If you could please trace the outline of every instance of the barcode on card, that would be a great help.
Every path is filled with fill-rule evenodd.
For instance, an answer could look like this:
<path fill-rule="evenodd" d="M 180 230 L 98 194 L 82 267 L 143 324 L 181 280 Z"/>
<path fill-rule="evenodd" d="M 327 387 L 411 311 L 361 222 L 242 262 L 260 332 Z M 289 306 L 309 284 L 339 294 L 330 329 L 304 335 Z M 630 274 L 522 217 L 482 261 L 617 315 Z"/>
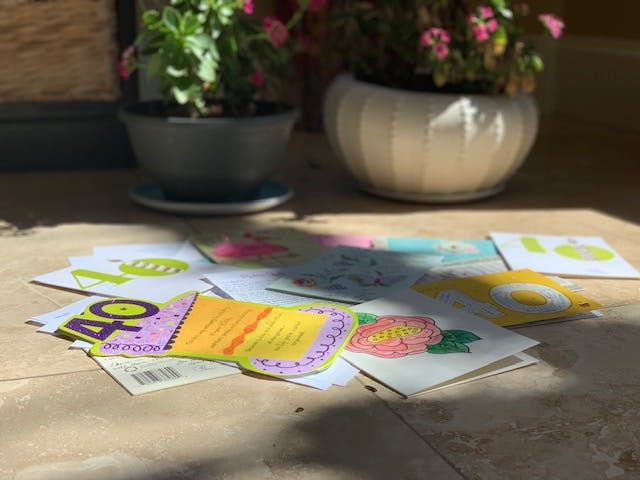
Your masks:
<path fill-rule="evenodd" d="M 164 367 L 157 369 L 131 374 L 132 378 L 137 381 L 139 385 L 147 385 L 155 383 L 177 379 L 183 377 L 180 373 L 172 367 Z"/>

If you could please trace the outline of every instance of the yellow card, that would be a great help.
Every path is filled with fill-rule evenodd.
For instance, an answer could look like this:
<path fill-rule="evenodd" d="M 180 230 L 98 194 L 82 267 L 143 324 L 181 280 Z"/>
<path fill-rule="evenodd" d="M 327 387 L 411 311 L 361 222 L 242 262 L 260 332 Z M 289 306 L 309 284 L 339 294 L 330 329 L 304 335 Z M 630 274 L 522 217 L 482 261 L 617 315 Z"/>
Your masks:
<path fill-rule="evenodd" d="M 59 326 L 59 330 L 93 343 L 89 353 L 98 356 L 177 356 L 236 361 L 244 368 L 272 375 L 299 375 L 327 367 L 339 354 L 358 324 L 357 317 L 348 308 L 329 304 L 312 304 L 287 308 L 202 296 L 195 292 L 187 292 L 161 305 L 144 300 L 127 298 L 105 299 L 89 305 L 82 314 L 68 319 Z"/>
<path fill-rule="evenodd" d="M 300 359 L 316 336 L 325 320 L 325 315 L 305 313 L 287 309 L 207 297 L 199 297 L 190 310 L 172 344 L 171 349 L 176 352 L 189 352 L 206 355 L 227 356 L 251 356 L 275 359 L 294 360 Z"/>
<path fill-rule="evenodd" d="M 527 269 L 519 270 L 414 285 L 412 289 L 427 296 L 486 319 L 500 326 L 509 326 L 583 313 L 603 307 L 599 303 L 570 291 L 543 275 Z"/>

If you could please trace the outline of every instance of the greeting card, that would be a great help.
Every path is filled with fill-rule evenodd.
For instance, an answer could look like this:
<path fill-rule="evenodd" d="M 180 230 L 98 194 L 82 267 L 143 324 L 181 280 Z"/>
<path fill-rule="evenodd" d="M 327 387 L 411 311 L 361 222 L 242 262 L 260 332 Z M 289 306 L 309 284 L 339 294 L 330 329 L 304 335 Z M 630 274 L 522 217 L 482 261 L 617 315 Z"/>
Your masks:
<path fill-rule="evenodd" d="M 306 265 L 287 269 L 284 276 L 269 285 L 268 289 L 310 297 L 315 297 L 350 303 L 358 303 L 386 295 L 392 291 L 410 286 L 429 269 L 440 262 L 442 256 L 362 249 L 351 247 L 340 246 L 326 251 Z"/>
<path fill-rule="evenodd" d="M 359 325 L 343 351 L 342 357 L 369 375 L 404 395 L 409 395 L 439 387 L 449 382 L 462 381 L 462 377 L 534 346 L 537 342 L 486 321 L 478 317 L 429 298 L 407 288 L 384 297 L 353 307 L 358 316 Z"/>
<path fill-rule="evenodd" d="M 442 263 L 446 264 L 459 262 L 463 262 L 483 259 L 496 256 L 497 252 L 492 242 L 488 240 L 473 239 L 469 240 L 426 238 L 396 237 L 376 239 L 376 247 L 394 251 L 418 253 L 423 253 L 442 256 Z"/>
<path fill-rule="evenodd" d="M 601 308 L 599 303 L 573 292 L 541 274 L 525 269 L 514 271 L 502 272 L 477 276 L 452 279 L 414 285 L 411 289 L 436 300 L 489 320 L 497 325 L 508 326 L 580 314 Z"/>
<path fill-rule="evenodd" d="M 191 240 L 202 253 L 217 263 L 237 266 L 245 268 L 278 267 L 304 264 L 321 253 L 326 249 L 341 245 L 352 246 L 362 248 L 371 248 L 374 241 L 373 237 L 361 235 L 329 235 L 311 234 L 288 228 L 279 228 L 234 234 L 203 234 L 194 236 Z"/>
<path fill-rule="evenodd" d="M 111 296 L 143 297 L 154 300 L 165 300 L 185 291 L 192 290 L 204 292 L 212 287 L 200 280 L 207 273 L 229 269 L 230 267 L 199 262 L 189 262 L 178 258 L 168 257 L 139 257 L 128 260 L 111 260 L 95 257 L 74 257 L 72 266 L 35 277 L 33 281 L 53 286 L 77 290 L 83 292 Z"/>
<path fill-rule="evenodd" d="M 300 375 L 328 367 L 333 361 L 357 324 L 354 316 L 347 308 L 329 305 L 306 305 L 288 309 L 264 305 L 201 296 L 196 292 L 188 292 L 162 304 L 136 299 L 125 298 L 101 300 L 88 306 L 81 315 L 73 316 L 60 325 L 58 329 L 72 336 L 93 343 L 89 353 L 98 356 L 120 355 L 130 357 L 153 356 L 177 356 L 234 361 L 246 369 L 273 375 Z"/>
<path fill-rule="evenodd" d="M 512 269 L 530 268 L 542 273 L 571 276 L 594 277 L 630 278 L 640 278 L 640 273 L 619 255 L 600 237 L 560 236 L 525 234 L 493 232 L 490 235 L 505 260 Z"/>

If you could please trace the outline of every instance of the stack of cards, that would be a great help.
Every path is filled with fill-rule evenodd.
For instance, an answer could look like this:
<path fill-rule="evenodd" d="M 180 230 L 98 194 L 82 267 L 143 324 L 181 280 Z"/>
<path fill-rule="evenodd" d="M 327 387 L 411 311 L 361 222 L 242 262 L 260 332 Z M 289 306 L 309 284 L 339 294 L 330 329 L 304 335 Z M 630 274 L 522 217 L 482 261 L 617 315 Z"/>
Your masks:
<path fill-rule="evenodd" d="M 575 292 L 582 288 L 562 276 L 640 277 L 639 273 L 600 238 L 491 233 L 491 240 L 378 237 L 363 235 L 318 235 L 286 228 L 251 232 L 197 235 L 191 242 L 95 247 L 92 256 L 69 258 L 69 267 L 34 278 L 34 282 L 98 295 L 30 320 L 42 326 L 39 331 L 74 338 L 73 347 L 85 349 L 109 374 L 134 395 L 183 384 L 250 371 L 321 389 L 346 384 L 360 370 L 405 396 L 448 387 L 534 364 L 537 360 L 524 352 L 538 343 L 513 331 L 513 327 L 598 315 L 599 303 Z"/>

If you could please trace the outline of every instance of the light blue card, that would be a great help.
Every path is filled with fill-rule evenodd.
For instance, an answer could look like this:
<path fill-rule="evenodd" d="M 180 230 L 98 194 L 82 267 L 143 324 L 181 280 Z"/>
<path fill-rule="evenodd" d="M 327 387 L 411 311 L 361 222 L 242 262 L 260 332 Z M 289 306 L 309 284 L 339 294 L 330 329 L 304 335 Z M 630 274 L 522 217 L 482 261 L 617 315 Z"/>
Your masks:
<path fill-rule="evenodd" d="M 284 276 L 269 285 L 266 289 L 310 297 L 314 297 L 349 303 L 359 303 L 383 296 L 393 291 L 411 286 L 431 268 L 440 263 L 441 256 L 432 254 L 395 252 L 380 250 L 373 250 L 342 246 L 339 246 L 326 251 L 305 265 L 281 270 Z"/>
<path fill-rule="evenodd" d="M 498 254 L 492 241 L 475 239 L 469 240 L 428 238 L 389 237 L 385 239 L 387 249 L 391 251 L 429 254 L 442 256 L 442 263 L 450 263 L 463 262 L 482 259 L 499 255 Z"/>

